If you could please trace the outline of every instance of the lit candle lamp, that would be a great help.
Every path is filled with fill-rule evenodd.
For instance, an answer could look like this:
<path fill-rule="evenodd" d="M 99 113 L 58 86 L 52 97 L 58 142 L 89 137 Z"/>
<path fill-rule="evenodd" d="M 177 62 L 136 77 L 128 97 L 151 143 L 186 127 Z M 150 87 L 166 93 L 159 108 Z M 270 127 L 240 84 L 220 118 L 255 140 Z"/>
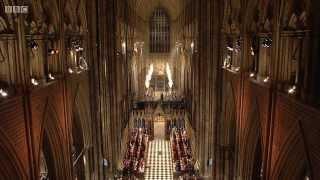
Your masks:
<path fill-rule="evenodd" d="M 48 76 L 50 80 L 55 80 L 55 77 L 50 73 L 49 72 Z"/>
<path fill-rule="evenodd" d="M 294 85 L 288 89 L 288 94 L 295 94 L 296 92 L 296 86 Z"/>
<path fill-rule="evenodd" d="M 0 93 L 2 97 L 7 97 L 8 96 L 8 92 L 3 89 L 0 89 Z"/>
<path fill-rule="evenodd" d="M 71 74 L 75 73 L 74 72 L 72 68 L 68 68 L 68 72 Z"/>
<path fill-rule="evenodd" d="M 39 84 L 38 80 L 37 80 L 34 78 L 32 78 L 31 81 L 32 84 L 36 86 L 40 85 Z"/>

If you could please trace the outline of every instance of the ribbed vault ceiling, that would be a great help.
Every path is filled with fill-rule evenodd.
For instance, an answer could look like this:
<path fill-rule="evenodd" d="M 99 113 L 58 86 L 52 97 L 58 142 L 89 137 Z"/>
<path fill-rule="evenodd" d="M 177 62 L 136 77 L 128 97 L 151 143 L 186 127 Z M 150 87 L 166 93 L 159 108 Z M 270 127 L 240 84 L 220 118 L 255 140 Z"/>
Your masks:
<path fill-rule="evenodd" d="M 160 6 L 161 7 L 165 8 L 168 12 L 170 16 L 171 20 L 175 20 L 181 12 L 183 8 L 187 1 L 188 0 L 131 0 L 134 7 L 139 16 L 145 20 L 149 20 L 149 18 L 151 15 L 154 9 Z"/>

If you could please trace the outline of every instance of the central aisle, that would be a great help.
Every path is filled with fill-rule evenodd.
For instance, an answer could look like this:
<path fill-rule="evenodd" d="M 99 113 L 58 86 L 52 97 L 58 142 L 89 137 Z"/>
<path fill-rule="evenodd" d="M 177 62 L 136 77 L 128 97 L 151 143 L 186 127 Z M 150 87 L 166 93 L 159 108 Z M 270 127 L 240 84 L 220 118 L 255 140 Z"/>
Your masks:
<path fill-rule="evenodd" d="M 150 142 L 149 143 L 148 154 L 147 159 L 147 163 L 145 175 L 145 180 L 172 180 L 173 178 L 173 168 L 171 150 L 170 145 L 170 141 L 168 141 L 160 139 L 156 139 Z"/>

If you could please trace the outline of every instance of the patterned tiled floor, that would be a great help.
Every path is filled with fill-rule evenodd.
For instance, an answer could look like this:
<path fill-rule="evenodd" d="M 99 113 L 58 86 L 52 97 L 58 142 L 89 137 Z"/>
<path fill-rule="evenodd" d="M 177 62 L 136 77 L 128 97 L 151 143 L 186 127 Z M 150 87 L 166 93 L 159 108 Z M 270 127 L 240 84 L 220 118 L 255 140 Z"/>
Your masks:
<path fill-rule="evenodd" d="M 165 140 L 156 139 L 150 142 L 149 143 L 149 147 L 148 151 L 147 164 L 145 174 L 145 180 L 172 180 L 173 178 L 173 168 L 171 152 L 170 142 Z"/>

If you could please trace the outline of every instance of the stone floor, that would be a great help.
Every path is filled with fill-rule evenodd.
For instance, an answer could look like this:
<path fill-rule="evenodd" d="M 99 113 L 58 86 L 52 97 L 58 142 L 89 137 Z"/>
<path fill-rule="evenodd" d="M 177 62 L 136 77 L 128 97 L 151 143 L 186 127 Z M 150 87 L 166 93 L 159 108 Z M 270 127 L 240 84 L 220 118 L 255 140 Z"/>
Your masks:
<path fill-rule="evenodd" d="M 170 141 L 168 141 L 160 139 L 156 139 L 148 143 L 149 144 L 147 160 L 145 175 L 145 180 L 173 180 L 173 170 L 172 157 L 171 152 Z"/>

